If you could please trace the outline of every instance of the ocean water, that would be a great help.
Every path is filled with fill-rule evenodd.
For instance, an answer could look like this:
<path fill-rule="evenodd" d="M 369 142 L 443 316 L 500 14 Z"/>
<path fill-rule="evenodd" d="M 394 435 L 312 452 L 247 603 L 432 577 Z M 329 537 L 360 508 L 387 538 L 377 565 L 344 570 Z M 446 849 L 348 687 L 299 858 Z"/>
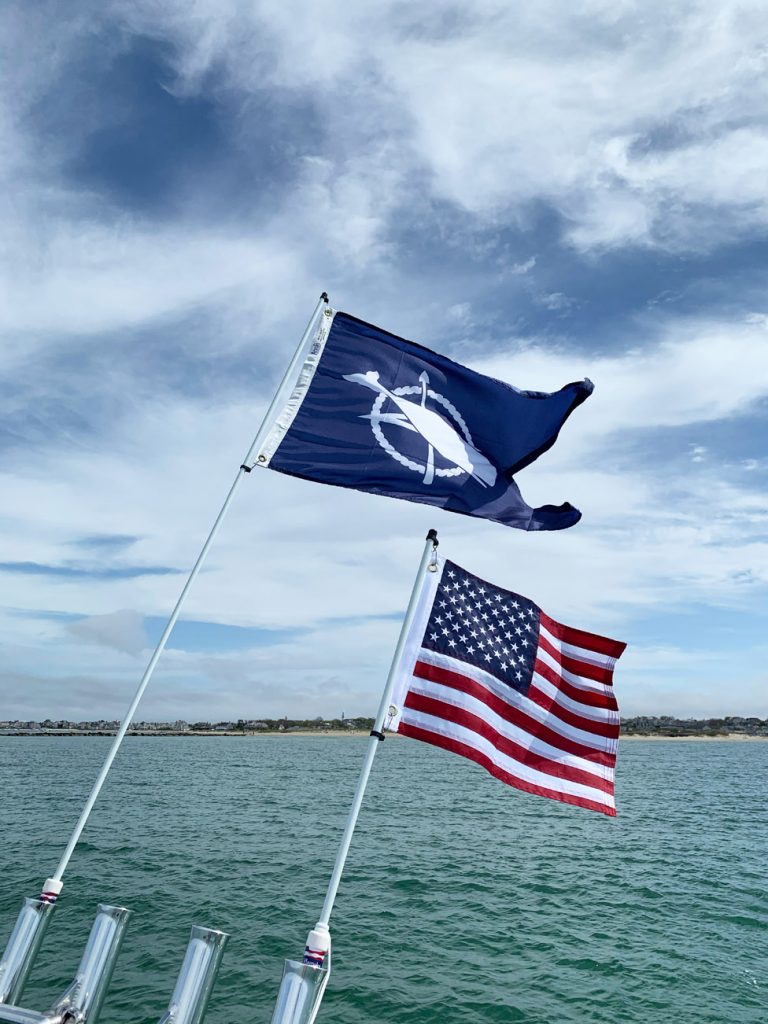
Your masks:
<path fill-rule="evenodd" d="M 768 743 L 628 741 L 621 745 L 617 782 L 619 817 L 612 819 L 510 790 L 464 759 L 410 740 L 393 739 L 381 744 L 332 921 L 335 966 L 318 1023 L 487 1024 L 494 1022 L 736 1024 L 768 1021 L 768 806 Z M 24 997 L 24 1005 L 45 1009 L 74 974 L 98 901 L 129 906 L 134 912 L 101 1019 L 106 1024 L 152 1024 L 167 1006 L 192 923 L 209 925 L 232 933 L 207 1018 L 211 1024 L 269 1024 L 285 957 L 301 956 L 306 935 L 318 915 L 367 740 L 351 738 L 185 738 L 128 738 L 67 872 L 66 886 Z M 1 738 L 0 743 L 0 865 L 0 943 L 5 943 L 23 895 L 35 895 L 54 868 L 109 744 L 108 738 Z"/>

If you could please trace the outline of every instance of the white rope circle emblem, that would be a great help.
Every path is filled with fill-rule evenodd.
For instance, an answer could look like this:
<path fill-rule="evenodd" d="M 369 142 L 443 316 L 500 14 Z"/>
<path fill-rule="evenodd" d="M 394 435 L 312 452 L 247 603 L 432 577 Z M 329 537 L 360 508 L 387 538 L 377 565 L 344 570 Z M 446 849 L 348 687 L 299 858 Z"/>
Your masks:
<path fill-rule="evenodd" d="M 427 462 L 420 463 L 405 456 L 390 443 L 382 431 L 379 418 L 388 396 L 382 393 L 375 399 L 371 413 L 371 425 L 374 436 L 381 447 L 400 464 L 413 471 L 423 473 L 427 467 Z M 448 399 L 431 389 L 426 389 L 426 395 L 439 405 L 443 406 L 456 423 L 467 443 L 473 445 L 472 439 L 465 422 L 459 411 Z M 421 386 L 412 385 L 392 389 L 392 394 L 401 397 L 412 395 L 423 395 Z M 467 472 L 462 467 L 456 466 L 449 468 L 434 468 L 435 477 L 454 477 Z"/>

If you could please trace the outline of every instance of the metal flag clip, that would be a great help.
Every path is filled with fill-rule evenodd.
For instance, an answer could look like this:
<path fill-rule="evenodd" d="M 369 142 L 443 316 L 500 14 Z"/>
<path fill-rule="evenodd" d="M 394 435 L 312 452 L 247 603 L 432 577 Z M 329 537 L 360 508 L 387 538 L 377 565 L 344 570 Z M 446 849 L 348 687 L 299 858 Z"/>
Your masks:
<path fill-rule="evenodd" d="M 437 559 L 437 550 L 439 543 L 436 530 L 430 529 L 427 535 L 427 541 L 432 541 L 432 549 L 429 563 L 426 569 L 430 572 L 436 572 L 438 568 Z"/>

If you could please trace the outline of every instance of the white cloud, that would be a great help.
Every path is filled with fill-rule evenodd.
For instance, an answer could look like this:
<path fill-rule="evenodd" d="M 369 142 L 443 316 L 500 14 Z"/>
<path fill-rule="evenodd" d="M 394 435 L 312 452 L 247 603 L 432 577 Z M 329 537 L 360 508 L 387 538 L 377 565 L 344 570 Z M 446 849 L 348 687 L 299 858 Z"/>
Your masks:
<path fill-rule="evenodd" d="M 133 610 L 121 610 L 111 613 L 86 617 L 68 625 L 68 629 L 73 635 L 87 642 L 111 648 L 138 657 L 146 648 L 148 643 L 143 624 L 143 615 Z"/>
<path fill-rule="evenodd" d="M 437 525 L 449 556 L 487 577 L 531 595 L 558 618 L 631 640 L 634 617 L 682 610 L 693 605 L 748 610 L 768 585 L 768 547 L 763 497 L 719 476 L 722 467 L 713 455 L 692 476 L 676 474 L 665 457 L 648 463 L 614 442 L 651 431 L 739 415 L 768 390 L 763 325 L 736 326 L 729 341 L 726 324 L 665 323 L 660 340 L 646 350 L 589 361 L 530 345 L 513 359 L 487 361 L 481 366 L 517 383 L 547 389 L 589 371 L 599 388 L 565 427 L 557 446 L 518 478 L 524 494 L 533 504 L 571 500 L 584 511 L 584 521 L 571 532 L 526 537 L 424 507 L 321 486 L 257 470 L 244 479 L 229 516 L 186 605 L 184 617 L 243 626 L 317 629 L 303 639 L 235 655 L 188 655 L 171 651 L 163 661 L 179 689 L 187 672 L 212 680 L 211 708 L 229 707 L 218 687 L 227 684 L 232 707 L 251 691 L 270 709 L 269 682 L 280 678 L 281 693 L 316 713 L 324 713 L 323 694 L 345 695 L 349 713 L 363 712 L 380 685 L 397 628 L 397 620 L 361 621 L 358 616 L 396 616 L 403 609 L 426 528 Z M 141 397 L 134 416 L 82 450 L 53 443 L 0 480 L 9 511 L 0 540 L 0 560 L 31 560 L 58 565 L 72 559 L 74 538 L 97 534 L 137 535 L 140 540 L 112 556 L 109 566 L 168 565 L 185 571 L 193 562 L 259 420 L 252 404 Z M 98 675 L 99 665 L 72 643 L 72 632 L 132 654 L 141 647 L 134 614 L 168 615 L 184 576 L 152 576 L 111 580 L 7 575 L 6 590 L 17 609 L 58 611 L 88 617 L 83 624 L 40 638 L 59 658 L 58 670 Z M 9 664 L 28 671 L 33 647 L 16 648 Z M 131 666 L 117 659 L 113 671 L 128 680 Z M 0 630 L 13 637 L 16 621 L 9 618 Z M 689 456 L 688 441 L 680 441 L 680 464 Z M 267 689 L 247 690 L 260 679 Z"/>
<path fill-rule="evenodd" d="M 257 285 L 271 294 L 283 290 L 285 281 L 301 269 L 277 239 L 269 236 L 260 240 L 218 235 L 210 231 L 195 235 L 187 228 L 147 228 L 137 224 L 126 231 L 124 225 L 91 223 L 81 220 L 49 223 L 43 245 L 34 251 L 18 239 L 8 240 L 2 285 L 0 330 L 36 335 L 103 332 L 134 325 L 221 299 L 225 290 Z"/>
<path fill-rule="evenodd" d="M 191 565 L 258 422 L 258 408 L 303 319 L 307 297 L 334 285 L 352 309 L 406 335 L 469 328 L 482 317 L 480 304 L 457 293 L 443 266 L 419 273 L 407 244 L 392 241 L 403 227 L 439 239 L 443 204 L 459 206 L 474 229 L 524 227 L 542 203 L 559 211 L 570 243 L 583 250 L 635 244 L 700 249 L 749 235 L 768 220 L 764 183 L 767 162 L 762 4 L 611 5 L 595 0 L 572 10 L 551 2 L 519 8 L 484 0 L 470 12 L 443 2 L 426 14 L 396 3 L 347 8 L 334 1 L 242 4 L 236 0 L 134 0 L 97 8 L 116 52 L 137 31 L 166 43 L 178 77 L 163 84 L 185 98 L 199 93 L 220 106 L 245 149 L 260 137 L 259 102 L 266 92 L 305 107 L 306 128 L 274 202 L 224 222 L 183 195 L 166 218 L 129 213 L 67 179 L 63 168 L 87 134 L 104 126 L 98 104 L 72 110 L 54 140 L 30 132 L 31 112 L 61 75 L 73 76 L 88 38 L 86 15 L 61 23 L 23 4 L 12 19 L 0 115 L 3 233 L 0 255 L 0 369 L 8 410 L 40 429 L 0 466 L 3 501 L 0 561 L 72 562 L 72 540 L 95 532 L 138 535 L 136 545 L 111 557 L 112 566 Z M 587 358 L 579 347 L 489 336 L 481 362 L 466 342 L 467 362 L 522 387 L 549 391 L 589 374 L 598 386 L 551 452 L 519 478 L 523 494 L 535 504 L 571 499 L 586 515 L 570 534 L 523 537 L 434 510 L 255 472 L 246 480 L 183 614 L 240 626 L 310 628 L 306 639 L 233 655 L 170 652 L 161 664 L 174 686 L 149 698 L 148 713 L 182 714 L 176 698 L 237 712 L 250 692 L 279 713 L 271 685 L 320 714 L 342 696 L 361 712 L 373 704 L 396 629 L 395 620 L 359 621 L 402 611 L 425 528 L 438 525 L 453 556 L 489 578 L 509 583 L 573 622 L 627 636 L 639 617 L 696 604 L 712 609 L 753 607 L 768 582 L 765 508 L 755 480 L 766 462 L 754 441 L 734 476 L 703 428 L 752 412 L 768 392 L 766 316 L 673 318 L 666 305 L 646 321 L 647 344 L 630 352 L 619 336 L 609 353 Z M 101 700 L 117 715 L 136 672 L 141 614 L 167 615 L 184 578 L 176 575 L 124 579 L 52 578 L 14 573 L 2 576 L 11 611 L 0 618 L 10 668 L 5 678 L 32 708 L 76 693 L 83 708 Z M 245 386 L 212 384 L 206 398 L 188 398 L 132 369 L 111 372 L 110 356 L 126 358 L 132 340 L 113 336 L 125 328 L 147 327 L 159 352 L 168 326 L 204 313 L 211 322 L 179 340 L 182 353 L 246 353 Z M 511 251 L 488 275 L 508 288 L 522 286 L 543 308 L 568 313 L 568 284 L 536 281 L 548 258 L 540 253 L 523 260 Z M 63 416 L 42 417 L 52 402 L 70 413 L 120 401 L 130 406 L 130 418 L 102 416 L 101 436 L 68 434 Z M 73 357 L 91 349 L 105 353 L 101 382 Z M 672 655 L 657 662 L 659 695 L 678 676 Z M 86 617 L 76 626 L 33 615 L 42 610 Z M 664 432 L 694 426 L 674 451 Z M 46 360 L 49 348 L 63 354 L 63 368 Z M 635 454 L 659 440 L 655 459 Z"/>
<path fill-rule="evenodd" d="M 52 143 L 28 132 L 30 111 L 84 53 L 83 15 L 50 25 L 43 12 L 19 5 L 9 20 L 4 100 L 0 105 L 4 231 L 0 263 L 0 323 L 7 331 L 4 360 L 16 362 L 51 333 L 102 333 L 181 313 L 205 303 L 242 305 L 255 313 L 254 292 L 275 298 L 319 291 L 328 280 L 350 280 L 360 268 L 389 276 L 399 257 L 390 240 L 391 229 L 429 198 L 454 202 L 489 223 L 524 221 L 531 202 L 548 201 L 563 214 L 573 244 L 585 248 L 639 243 L 699 248 L 755 231 L 768 217 L 764 186 L 768 144 L 764 123 L 766 58 L 760 42 L 765 15 L 759 4 L 684 4 L 675 8 L 610 6 L 596 0 L 571 11 L 551 2 L 519 10 L 486 0 L 473 8 L 472 20 L 446 2 L 421 19 L 394 2 L 350 11 L 334 1 L 283 5 L 143 0 L 98 8 L 98 24 L 122 27 L 108 35 L 116 54 L 134 31 L 167 42 L 178 78 L 166 86 L 188 95 L 211 87 L 218 102 L 239 112 L 235 123 L 246 141 L 260 121 L 248 97 L 267 87 L 311 102 L 315 118 L 296 160 L 296 176 L 268 216 L 236 218 L 230 227 L 206 226 L 194 199 L 179 198 L 176 219 L 152 222 L 113 209 L 105 198 L 72 187 L 61 170 L 88 133 L 98 129 L 108 114 L 94 103 L 72 114 Z M 540 299 L 547 308 L 560 309 L 570 300 L 553 290 Z M 530 274 L 536 258 L 510 263 L 512 276 Z"/>
<path fill-rule="evenodd" d="M 645 348 L 587 359 L 580 353 L 528 345 L 512 357 L 497 355 L 481 364 L 483 371 L 532 389 L 555 390 L 566 381 L 589 376 L 596 382 L 595 392 L 577 414 L 580 428 L 571 432 L 565 431 L 556 451 L 570 455 L 572 445 L 584 440 L 593 445 L 596 437 L 624 429 L 641 430 L 645 428 L 672 427 L 716 421 L 744 413 L 750 405 L 768 394 L 768 333 L 763 323 L 746 318 L 742 322 L 671 318 L 647 323 L 648 341 Z"/>
<path fill-rule="evenodd" d="M 765 127 L 766 55 L 762 45 L 766 15 L 760 3 L 613 5 L 597 0 L 568 9 L 553 1 L 520 8 L 486 0 L 473 6 L 471 19 L 455 4 L 441 3 L 422 18 L 394 2 L 350 10 L 337 2 L 241 5 L 231 0 L 185 4 L 173 0 L 117 6 L 130 26 L 174 41 L 181 88 L 196 89 L 211 69 L 225 67 L 228 87 L 248 93 L 267 85 L 311 94 L 329 129 L 353 142 L 367 133 L 369 116 L 398 144 L 386 154 L 390 188 L 399 188 L 404 174 L 427 170 L 434 194 L 490 219 L 524 213 L 526 204 L 543 198 L 566 217 L 573 244 L 585 248 L 638 243 L 698 248 L 751 231 L 768 220 L 764 183 L 768 149 Z M 362 186 L 386 204 L 388 187 L 366 174 Z M 717 218 L 701 218 L 702 205 L 717 211 Z"/>

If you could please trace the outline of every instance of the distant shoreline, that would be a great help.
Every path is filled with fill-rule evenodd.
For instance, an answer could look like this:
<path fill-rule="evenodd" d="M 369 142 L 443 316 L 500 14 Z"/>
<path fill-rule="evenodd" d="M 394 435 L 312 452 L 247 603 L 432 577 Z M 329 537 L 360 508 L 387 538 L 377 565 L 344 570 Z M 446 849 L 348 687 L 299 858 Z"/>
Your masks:
<path fill-rule="evenodd" d="M 367 737 L 371 733 L 367 730 L 346 729 L 342 730 L 273 730 L 200 731 L 190 730 L 179 731 L 169 730 L 131 730 L 126 733 L 126 737 L 177 738 L 181 737 L 212 738 L 240 738 L 247 737 L 270 738 L 312 737 L 322 736 L 335 738 L 358 737 Z M 55 737 L 115 737 L 117 730 L 46 730 L 24 731 L 0 731 L 0 736 L 8 736 L 30 738 Z"/>
<path fill-rule="evenodd" d="M 220 732 L 187 730 L 181 731 L 128 730 L 127 737 L 176 738 L 183 737 L 210 738 L 294 738 L 318 737 L 333 738 L 364 738 L 370 735 L 370 731 L 353 729 L 337 730 L 308 730 L 300 729 L 289 731 L 244 730 Z M 707 734 L 675 736 L 633 733 L 620 735 L 621 740 L 635 741 L 640 740 L 686 742 L 700 741 L 707 742 L 717 741 L 760 742 L 768 742 L 768 736 L 739 733 L 728 733 L 712 735 Z M 115 735 L 116 731 L 39 730 L 41 731 L 3 731 L 0 736 L 31 738 L 54 737 L 110 737 Z M 392 737 L 399 737 L 398 733 L 387 733 Z"/>
<path fill-rule="evenodd" d="M 649 740 L 654 741 L 667 740 L 688 742 L 693 741 L 756 741 L 763 742 L 768 741 L 768 735 L 755 735 L 740 733 L 733 733 L 710 735 L 705 734 L 695 735 L 669 736 L 654 734 L 644 734 L 633 733 L 620 735 L 620 740 Z"/>

